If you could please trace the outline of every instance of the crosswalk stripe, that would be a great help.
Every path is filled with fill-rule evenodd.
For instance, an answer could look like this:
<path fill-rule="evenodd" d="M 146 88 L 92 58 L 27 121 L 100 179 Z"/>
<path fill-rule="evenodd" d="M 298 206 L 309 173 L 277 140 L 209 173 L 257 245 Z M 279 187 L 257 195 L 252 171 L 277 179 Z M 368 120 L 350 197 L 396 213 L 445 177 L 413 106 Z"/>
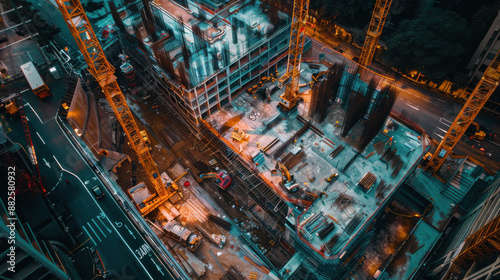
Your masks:
<path fill-rule="evenodd" d="M 95 246 L 96 245 L 97 245 L 95 241 L 94 241 L 92 237 L 83 225 L 82 227 L 83 229 L 91 239 Z"/>
<path fill-rule="evenodd" d="M 105 239 L 106 237 L 106 235 L 105 234 L 95 221 L 96 220 L 92 219 L 93 222 L 102 234 L 104 237 Z"/>
<path fill-rule="evenodd" d="M 95 231 L 89 223 L 87 222 L 88 227 L 90 228 L 97 238 L 98 238 L 99 242 L 103 242 L 102 241 Z"/>

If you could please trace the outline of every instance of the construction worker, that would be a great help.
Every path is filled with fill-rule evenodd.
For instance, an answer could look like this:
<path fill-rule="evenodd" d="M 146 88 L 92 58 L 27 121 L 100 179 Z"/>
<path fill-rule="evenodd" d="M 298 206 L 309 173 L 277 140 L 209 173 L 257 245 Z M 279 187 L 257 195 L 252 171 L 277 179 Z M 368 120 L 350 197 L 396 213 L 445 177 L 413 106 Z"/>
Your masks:
<path fill-rule="evenodd" d="M 339 127 L 339 121 L 336 121 L 335 123 L 335 127 Z"/>
<path fill-rule="evenodd" d="M 69 180 L 66 180 L 67 185 L 71 185 L 70 184 Z"/>

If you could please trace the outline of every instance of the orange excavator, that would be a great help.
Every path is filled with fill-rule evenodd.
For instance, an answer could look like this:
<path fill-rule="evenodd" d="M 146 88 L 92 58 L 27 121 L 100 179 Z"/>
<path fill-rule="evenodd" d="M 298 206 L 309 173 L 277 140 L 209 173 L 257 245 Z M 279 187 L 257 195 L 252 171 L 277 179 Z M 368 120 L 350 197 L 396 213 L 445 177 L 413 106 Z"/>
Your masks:
<path fill-rule="evenodd" d="M 228 173 L 224 170 L 223 170 L 216 168 L 216 172 L 211 172 L 200 174 L 198 179 L 198 183 L 199 183 L 203 180 L 209 178 L 216 178 L 216 183 L 218 183 L 219 187 L 224 190 L 228 188 L 232 183 L 232 180 Z"/>

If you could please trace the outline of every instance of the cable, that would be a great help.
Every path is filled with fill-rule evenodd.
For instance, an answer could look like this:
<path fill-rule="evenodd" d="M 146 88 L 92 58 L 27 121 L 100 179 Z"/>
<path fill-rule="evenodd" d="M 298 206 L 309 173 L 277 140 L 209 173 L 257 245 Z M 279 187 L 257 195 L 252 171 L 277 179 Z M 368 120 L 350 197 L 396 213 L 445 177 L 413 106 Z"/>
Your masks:
<path fill-rule="evenodd" d="M 418 214 L 412 215 L 407 215 L 398 213 L 393 211 L 391 208 L 387 207 L 388 210 L 394 214 L 399 216 L 411 218 L 416 217 L 422 217 Z"/>

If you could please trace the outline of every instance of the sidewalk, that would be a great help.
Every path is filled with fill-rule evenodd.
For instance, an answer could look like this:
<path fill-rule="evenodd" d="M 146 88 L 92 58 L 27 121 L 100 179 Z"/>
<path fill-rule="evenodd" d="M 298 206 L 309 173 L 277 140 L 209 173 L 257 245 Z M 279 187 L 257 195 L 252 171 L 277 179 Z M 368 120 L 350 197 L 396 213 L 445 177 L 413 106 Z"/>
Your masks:
<path fill-rule="evenodd" d="M 309 38 L 318 42 L 330 48 L 338 51 L 341 50 L 345 52 L 344 56 L 346 56 L 352 60 L 353 58 L 358 57 L 361 53 L 361 49 L 347 43 L 338 37 L 334 36 L 331 32 L 324 30 L 319 30 L 317 27 L 315 32 L 311 26 L 306 26 L 306 34 Z"/>

